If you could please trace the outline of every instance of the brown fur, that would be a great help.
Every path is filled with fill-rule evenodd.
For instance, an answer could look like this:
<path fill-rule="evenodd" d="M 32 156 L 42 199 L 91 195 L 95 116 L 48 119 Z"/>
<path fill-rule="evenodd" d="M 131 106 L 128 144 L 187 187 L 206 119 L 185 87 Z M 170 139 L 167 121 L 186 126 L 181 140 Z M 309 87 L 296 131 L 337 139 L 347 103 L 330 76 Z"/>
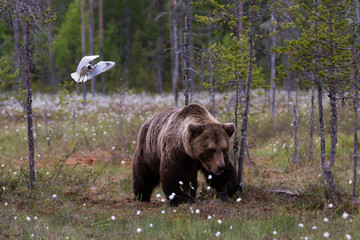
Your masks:
<path fill-rule="evenodd" d="M 236 174 L 235 168 L 229 158 L 230 138 L 234 131 L 234 124 L 230 123 L 226 124 L 219 123 L 203 106 L 196 104 L 191 104 L 183 108 L 178 109 L 174 108 L 167 109 L 154 115 L 153 117 L 144 123 L 139 133 L 137 145 L 134 155 L 133 162 L 133 189 L 136 198 L 142 201 L 149 201 L 154 187 L 160 183 L 168 199 L 171 194 L 175 192 L 175 196 L 171 202 L 175 204 L 185 201 L 195 200 L 197 185 L 197 174 L 200 169 L 206 176 L 210 174 L 214 177 L 209 183 L 219 192 L 222 199 L 226 199 L 228 195 L 232 195 L 237 189 Z M 179 185 L 179 181 L 183 182 L 183 185 Z"/>

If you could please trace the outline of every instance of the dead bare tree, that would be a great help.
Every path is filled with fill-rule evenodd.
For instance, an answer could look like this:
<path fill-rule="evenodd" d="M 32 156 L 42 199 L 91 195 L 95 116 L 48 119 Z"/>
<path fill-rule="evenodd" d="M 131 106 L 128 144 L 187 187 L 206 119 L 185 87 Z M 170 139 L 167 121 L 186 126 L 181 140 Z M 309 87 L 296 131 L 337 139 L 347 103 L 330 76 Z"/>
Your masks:
<path fill-rule="evenodd" d="M 172 85 L 172 89 L 174 96 L 175 103 L 175 107 L 178 107 L 178 103 L 179 79 L 179 53 L 178 40 L 177 19 L 178 5 L 177 1 L 170 1 L 170 35 L 171 57 L 171 71 Z"/>

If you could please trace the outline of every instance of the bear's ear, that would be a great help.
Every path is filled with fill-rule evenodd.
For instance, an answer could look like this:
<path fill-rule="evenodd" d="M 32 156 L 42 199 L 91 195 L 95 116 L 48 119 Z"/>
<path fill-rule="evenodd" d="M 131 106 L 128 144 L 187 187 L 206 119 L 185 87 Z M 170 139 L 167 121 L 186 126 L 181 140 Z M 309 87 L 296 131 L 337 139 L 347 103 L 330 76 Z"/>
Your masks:
<path fill-rule="evenodd" d="M 232 136 L 235 130 L 235 125 L 232 123 L 227 123 L 223 124 L 223 127 L 226 132 L 229 136 L 230 137 Z"/>
<path fill-rule="evenodd" d="M 192 137 L 196 137 L 198 136 L 202 133 L 203 129 L 202 125 L 190 124 L 188 126 L 188 131 Z"/>

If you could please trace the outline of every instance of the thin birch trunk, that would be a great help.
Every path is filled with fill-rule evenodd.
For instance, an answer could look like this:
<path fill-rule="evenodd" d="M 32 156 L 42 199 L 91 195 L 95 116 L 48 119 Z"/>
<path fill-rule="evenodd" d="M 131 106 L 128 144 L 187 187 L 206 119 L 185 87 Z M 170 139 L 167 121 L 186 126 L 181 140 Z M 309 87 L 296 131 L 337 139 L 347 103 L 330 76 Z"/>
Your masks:
<path fill-rule="evenodd" d="M 190 100 L 188 101 L 191 101 L 192 96 L 195 90 L 194 68 L 194 48 L 193 29 L 192 27 L 193 23 L 193 18 L 192 7 L 191 2 L 193 1 L 190 0 L 188 17 L 187 26 L 188 24 L 188 80 L 190 84 Z"/>
<path fill-rule="evenodd" d="M 171 15 L 170 24 L 170 31 L 171 37 L 170 35 L 171 55 L 171 62 L 172 62 L 171 66 L 172 86 L 172 90 L 174 95 L 175 101 L 175 107 L 178 107 L 178 92 L 179 72 L 178 73 L 179 65 L 178 49 L 177 22 L 177 3 L 176 1 L 172 2 L 171 0 L 171 3 L 172 7 L 170 17 Z"/>
<path fill-rule="evenodd" d="M 89 41 L 90 55 L 94 55 L 95 53 L 95 36 L 94 19 L 94 15 L 93 0 L 88 0 L 88 13 L 89 13 L 88 17 L 89 37 Z M 96 81 L 95 77 L 91 79 L 91 91 L 93 96 L 97 95 L 96 94 Z"/>
<path fill-rule="evenodd" d="M 212 115 L 216 118 L 215 100 L 214 92 L 213 75 L 213 67 L 212 60 L 210 57 L 209 62 L 209 72 L 210 70 L 209 83 L 210 87 L 209 88 L 209 92 L 211 107 L 211 111 Z"/>
<path fill-rule="evenodd" d="M 100 60 L 103 61 L 104 59 L 104 55 L 103 48 L 104 50 L 103 37 L 103 0 L 99 0 L 99 21 L 99 46 Z M 100 77 L 101 77 L 101 81 L 102 95 L 105 96 L 106 94 L 105 76 L 106 75 L 102 73 Z"/>
<path fill-rule="evenodd" d="M 19 22 L 17 14 L 14 14 L 13 29 L 14 27 L 14 51 L 13 55 L 14 69 L 17 70 L 20 68 L 20 63 L 19 56 L 20 52 L 19 47 L 19 37 L 20 31 Z M 15 83 L 14 90 L 17 95 L 19 92 L 19 85 L 20 87 L 19 79 L 20 79 L 19 75 L 20 73 L 16 76 L 15 81 Z M 16 13 L 18 10 L 18 4 L 16 1 Z"/>
<path fill-rule="evenodd" d="M 34 156 L 35 152 L 34 147 L 33 130 L 32 107 L 32 91 L 31 87 L 30 66 L 30 58 L 31 60 L 30 51 L 30 26 L 29 22 L 24 21 L 23 27 L 24 35 L 23 43 L 24 49 L 23 63 L 24 65 L 24 76 L 26 84 L 27 94 L 27 101 L 26 108 L 27 118 L 28 136 L 29 158 L 29 190 L 35 190 L 35 161 Z"/>
<path fill-rule="evenodd" d="M 359 95 L 359 79 L 358 75 L 360 67 L 360 63 L 359 56 L 357 51 L 359 40 L 358 41 L 357 31 L 360 24 L 360 14 L 359 12 L 360 4 L 359 0 L 355 0 L 355 8 L 356 26 L 356 30 L 354 36 L 353 55 L 355 59 L 354 80 L 354 97 L 353 101 L 354 107 L 355 120 L 354 125 L 354 139 L 353 162 L 353 182 L 352 197 L 352 201 L 355 202 L 356 200 L 356 194 L 357 176 L 357 172 L 358 152 L 358 138 L 357 134 L 358 124 L 358 111 L 359 103 L 358 105 Z"/>
<path fill-rule="evenodd" d="M 314 130 L 314 116 L 315 98 L 315 90 L 314 86 L 312 86 L 311 93 L 311 102 L 310 119 L 310 130 L 309 134 L 310 138 L 309 145 L 309 161 L 313 161 L 314 147 L 314 142 L 313 138 Z"/>
<path fill-rule="evenodd" d="M 274 129 L 276 126 L 276 113 L 275 102 L 276 104 L 275 97 L 276 91 L 275 80 L 276 67 L 275 64 L 275 52 L 271 49 L 270 58 L 271 56 L 271 110 L 273 121 Z M 276 36 L 275 32 L 276 28 L 274 23 L 272 29 L 271 44 L 271 48 L 277 48 L 276 47 Z M 273 11 L 271 14 L 271 21 L 272 23 L 275 22 L 275 16 Z"/>
<path fill-rule="evenodd" d="M 82 56 L 85 56 L 86 54 L 86 48 L 85 31 L 85 21 L 84 4 L 84 0 L 81 0 L 81 40 Z M 85 81 L 83 84 L 82 82 L 83 88 L 83 104 L 85 108 L 87 101 L 86 97 L 87 93 L 87 86 Z"/>
<path fill-rule="evenodd" d="M 164 21 L 162 17 L 161 16 L 158 20 L 158 28 L 157 49 L 157 91 L 160 95 L 164 93 L 164 72 L 165 74 L 164 64 Z M 159 0 L 155 3 L 157 4 L 157 13 L 160 14 L 164 11 L 164 5 L 163 0 Z"/>
<path fill-rule="evenodd" d="M 50 138 L 48 128 L 48 123 L 47 112 L 46 109 L 44 114 L 45 130 L 46 138 L 48 145 L 49 148 L 50 146 Z"/>
<path fill-rule="evenodd" d="M 188 31 L 189 11 L 191 0 L 187 0 L 186 3 L 184 31 L 183 50 L 182 54 L 183 62 L 183 70 L 184 74 L 183 79 L 184 88 L 185 106 L 189 104 L 189 88 L 188 69 L 188 42 L 187 37 Z"/>
<path fill-rule="evenodd" d="M 251 9 L 250 18 L 249 42 L 249 56 L 247 74 L 247 78 L 245 91 L 245 95 L 244 110 L 242 116 L 242 126 L 241 131 L 240 150 L 239 163 L 238 174 L 238 180 L 241 191 L 244 191 L 243 176 L 244 155 L 245 155 L 246 140 L 247 132 L 248 117 L 250 102 L 250 89 L 252 78 L 253 56 L 253 46 L 254 24 L 254 20 L 255 14 L 253 6 L 254 6 L 254 0 L 251 0 L 251 4 L 250 9 Z"/>
<path fill-rule="evenodd" d="M 73 107 L 72 116 L 72 124 L 73 136 L 73 140 L 75 143 L 76 128 L 76 106 Z"/>
<path fill-rule="evenodd" d="M 237 132 L 238 126 L 238 109 L 241 104 L 240 89 L 241 89 L 240 85 L 241 83 L 238 78 L 237 71 L 236 72 L 237 67 L 235 63 L 235 72 L 236 94 L 235 104 L 234 115 L 235 132 L 234 133 L 233 152 L 233 160 L 235 169 L 237 169 L 237 154 L 239 145 L 238 136 L 238 130 Z"/>
<path fill-rule="evenodd" d="M 296 90 L 295 101 L 293 107 L 293 124 L 294 148 L 293 162 L 294 164 L 298 162 L 298 139 L 297 132 L 298 128 L 297 113 L 297 102 L 298 88 L 296 83 L 296 87 L 295 92 Z"/>

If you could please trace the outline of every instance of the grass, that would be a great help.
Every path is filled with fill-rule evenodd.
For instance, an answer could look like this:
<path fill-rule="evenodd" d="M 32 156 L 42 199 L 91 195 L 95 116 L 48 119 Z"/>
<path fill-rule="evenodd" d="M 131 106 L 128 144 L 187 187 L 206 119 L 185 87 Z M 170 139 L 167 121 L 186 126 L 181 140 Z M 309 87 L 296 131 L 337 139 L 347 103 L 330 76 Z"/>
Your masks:
<path fill-rule="evenodd" d="M 46 94 L 34 99 L 34 109 L 37 119 L 38 137 L 36 151 L 36 190 L 30 193 L 27 188 L 28 165 L 27 160 L 26 120 L 15 108 L 9 109 L 13 115 L 1 114 L 0 133 L 0 239 L 274 239 L 323 239 L 325 231 L 329 233 L 329 239 L 346 239 L 346 233 L 354 239 L 360 239 L 360 230 L 359 202 L 351 203 L 352 155 L 353 142 L 352 135 L 353 113 L 347 108 L 341 108 L 339 116 L 339 140 L 334 174 L 336 182 L 337 202 L 333 208 L 329 208 L 322 182 L 318 143 L 316 147 L 314 161 L 308 161 L 308 102 L 307 93 L 301 93 L 299 101 L 299 162 L 292 165 L 292 115 L 288 113 L 287 105 L 278 100 L 277 126 L 274 130 L 269 112 L 257 112 L 250 116 L 248 136 L 252 165 L 245 163 L 245 192 L 237 194 L 226 202 L 217 201 L 212 190 L 208 191 L 204 178 L 199 177 L 198 201 L 193 204 L 185 204 L 175 207 L 168 205 L 160 188 L 155 189 L 151 203 L 141 203 L 133 200 L 131 173 L 131 158 L 137 139 L 137 133 L 142 123 L 154 113 L 171 105 L 171 96 L 158 97 L 145 95 L 130 95 L 121 103 L 116 95 L 106 98 L 96 97 L 85 110 L 77 104 L 76 129 L 73 133 L 72 105 L 63 106 L 55 101 L 53 107 L 49 108 L 51 100 Z M 48 130 L 52 132 L 49 147 L 46 138 L 44 116 L 45 112 L 49 114 Z M 194 96 L 194 101 L 207 105 L 207 95 Z M 264 98 L 254 96 L 254 106 L 260 110 Z M 222 113 L 217 115 L 222 122 L 230 121 L 231 115 Z M 342 218 L 344 211 L 350 215 L 346 219 Z M 284 194 L 285 190 L 295 195 Z M 327 123 L 330 115 L 326 113 Z M 315 134 L 315 141 L 320 138 Z"/>

